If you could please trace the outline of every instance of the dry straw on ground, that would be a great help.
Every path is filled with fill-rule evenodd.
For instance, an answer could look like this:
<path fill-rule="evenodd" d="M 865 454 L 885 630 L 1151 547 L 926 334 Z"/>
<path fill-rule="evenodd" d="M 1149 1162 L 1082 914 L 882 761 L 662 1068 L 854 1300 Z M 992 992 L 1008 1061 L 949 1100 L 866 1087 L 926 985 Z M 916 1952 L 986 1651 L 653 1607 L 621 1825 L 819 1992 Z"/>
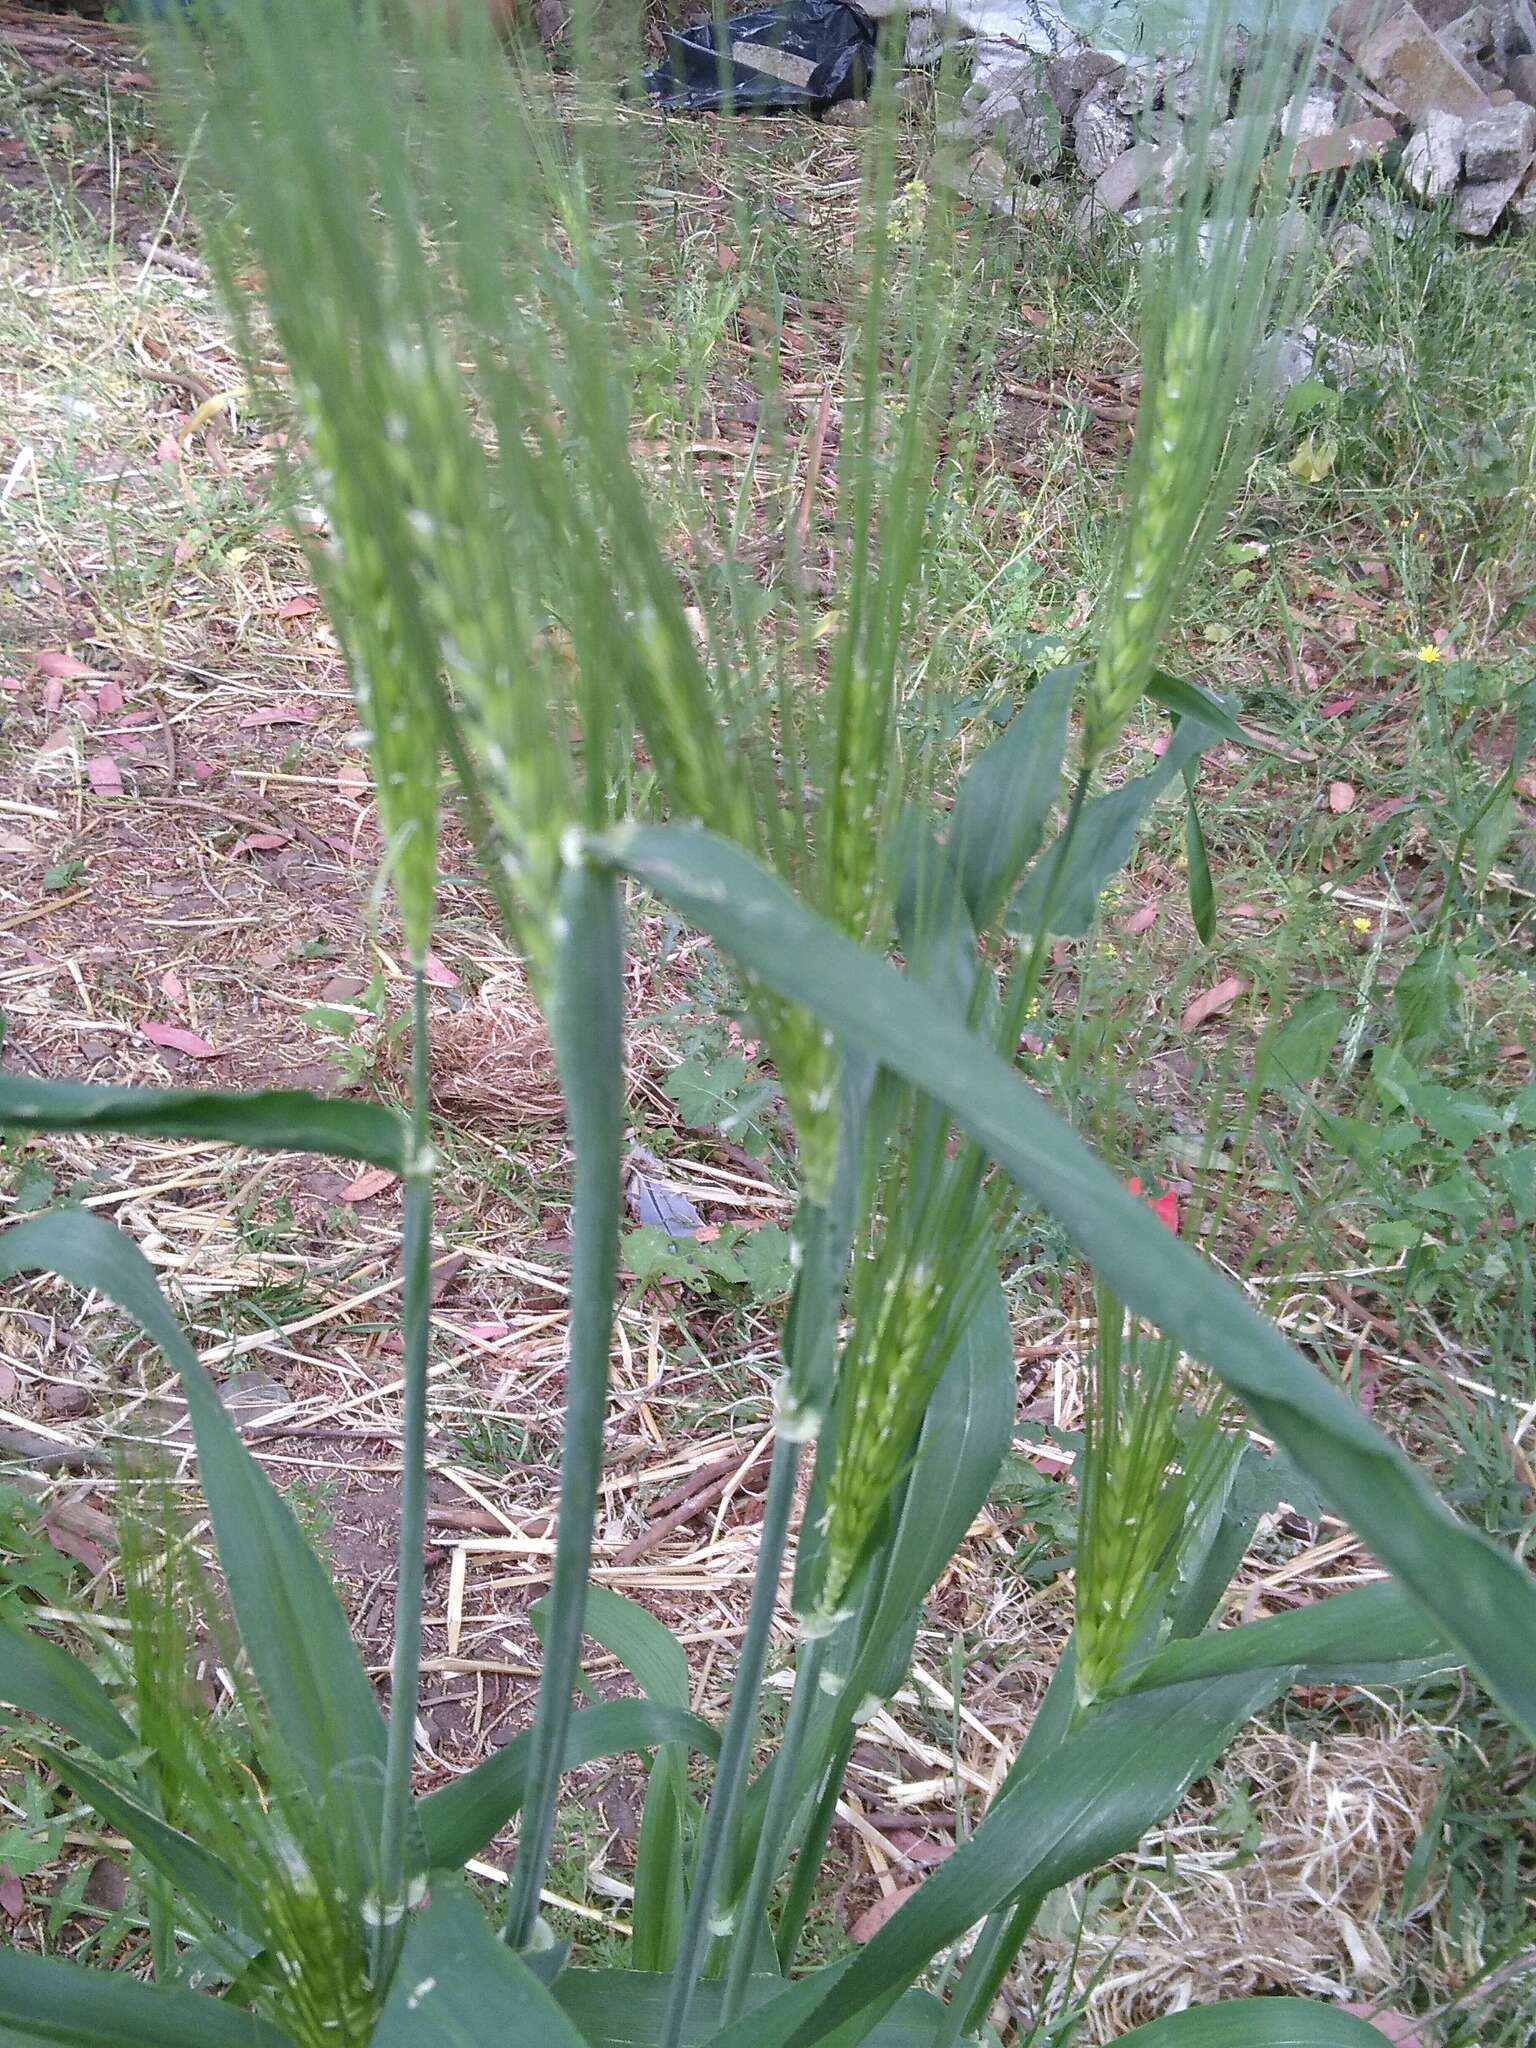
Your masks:
<path fill-rule="evenodd" d="M 1118 1897 L 1101 1903 L 1078 1952 L 1073 1984 L 1087 2004 L 1087 2039 L 1108 2043 L 1139 2023 L 1189 2005 L 1280 1992 L 1342 2002 L 1382 1994 L 1396 1971 L 1382 1928 L 1391 1924 L 1409 1858 L 1434 1805 L 1440 1775 L 1424 1730 L 1386 1717 L 1375 1730 L 1310 1740 L 1262 1727 L 1249 1730 L 1184 1810 L 1119 1867 Z M 1034 1951 L 1031 1970 L 1038 1987 L 1046 1970 L 1067 1971 L 1076 1928 L 1061 1923 Z M 1428 1895 L 1415 1904 L 1421 1916 L 1434 1905 Z"/>

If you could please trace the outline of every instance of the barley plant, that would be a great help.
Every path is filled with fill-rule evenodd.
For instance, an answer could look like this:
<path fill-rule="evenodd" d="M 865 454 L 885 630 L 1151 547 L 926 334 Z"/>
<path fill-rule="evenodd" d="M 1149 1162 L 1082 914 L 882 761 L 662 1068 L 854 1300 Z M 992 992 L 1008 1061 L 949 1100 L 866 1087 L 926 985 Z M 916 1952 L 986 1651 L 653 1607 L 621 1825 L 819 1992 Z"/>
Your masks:
<path fill-rule="evenodd" d="M 615 89 L 639 64 L 614 21 L 577 8 L 571 77 L 493 44 L 481 10 L 271 0 L 177 16 L 158 40 L 164 107 L 186 144 L 209 252 L 250 366 L 288 422 L 295 496 L 324 515 L 311 554 L 372 746 L 389 884 L 416 973 L 409 1107 L 292 1095 L 108 1089 L 0 1079 L 0 1119 L 21 1130 L 108 1129 L 330 1153 L 388 1166 L 406 1178 L 404 1459 L 394 1657 L 384 1716 L 328 1578 L 238 1433 L 134 1242 L 96 1213 L 60 1210 L 0 1232 L 0 1273 L 46 1272 L 108 1298 L 161 1349 L 186 1393 L 221 1579 L 205 1585 L 164 1488 L 134 1473 L 125 1657 L 103 1680 L 43 1633 L 5 1627 L 0 1697 L 53 1727 L 37 1754 L 132 1845 L 149 1875 L 149 1981 L 0 1956 L 0 2032 L 7 2041 L 154 2044 L 769 2048 L 976 2041 L 1044 1901 L 1136 1844 L 1245 1725 L 1293 1686 L 1467 1663 L 1518 1726 L 1536 1734 L 1536 1594 L 1517 1560 L 1455 1519 L 1399 1451 L 1086 1147 L 1015 1065 L 1055 931 L 1083 929 L 1144 808 L 1216 739 L 1245 740 L 1221 701 L 1159 669 L 1159 643 L 1262 427 L 1261 340 L 1289 293 L 1281 110 L 1309 58 L 1279 8 L 1243 85 L 1244 141 L 1222 161 L 1197 132 L 1174 221 L 1150 251 L 1143 397 L 1093 660 L 1043 677 L 937 810 L 939 726 L 923 654 L 927 577 L 951 408 L 984 347 L 988 239 L 936 189 L 901 181 L 891 75 L 878 84 L 835 475 L 830 587 L 813 606 L 801 478 L 821 460 L 827 419 L 799 446 L 786 435 L 774 348 L 761 348 L 760 429 L 739 503 L 691 499 L 641 453 L 634 409 L 650 306 L 634 198 L 652 172 L 659 125 Z M 755 1579 L 723 1725 L 692 1712 L 684 1652 L 648 1613 L 589 1581 L 615 1302 L 623 1140 L 623 902 L 647 889 L 728 957 L 770 1052 L 798 1139 L 794 1266 Z M 531 1727 L 472 1772 L 424 1796 L 411 1780 L 421 1621 L 432 1154 L 422 965 L 433 925 L 438 809 L 454 806 L 550 1023 L 577 1165 L 565 1419 L 541 1684 Z M 1078 1626 L 1042 1708 L 979 1824 L 853 1958 L 808 1968 L 802 1940 L 858 1726 L 903 1683 L 924 1601 L 984 1502 L 1009 1440 L 1016 1400 L 998 1228 L 1022 1206 L 1054 1219 L 1094 1275 L 1099 1307 L 1083 1485 Z M 1388 1581 L 1255 1625 L 1212 1627 L 1244 1526 L 1233 1481 L 1249 1428 L 1286 1451 L 1389 1569 Z M 539 1914 L 564 1770 L 625 1751 L 651 1760 L 635 1873 L 632 1971 L 583 1968 Z M 1178 2015 L 1137 2032 L 1160 2048 L 1220 2040 L 1366 2048 L 1379 2037 L 1341 2011 L 1280 1999 Z M 211 1718 L 185 1682 L 189 1613 L 226 1632 L 237 1707 Z M 1115 742 L 1144 696 L 1174 722 L 1152 774 L 1105 787 Z M 772 1625 L 786 1595 L 797 1623 L 786 1720 L 766 1756 L 760 1729 Z M 750 498 L 779 508 L 782 556 L 763 582 L 739 576 L 729 542 Z M 601 1640 L 639 1679 L 643 1697 L 576 1706 L 583 1636 Z M 464 1884 L 464 1866 L 517 1825 L 500 1928 Z M 1204 47 L 1214 108 L 1225 45 L 1218 7 Z"/>

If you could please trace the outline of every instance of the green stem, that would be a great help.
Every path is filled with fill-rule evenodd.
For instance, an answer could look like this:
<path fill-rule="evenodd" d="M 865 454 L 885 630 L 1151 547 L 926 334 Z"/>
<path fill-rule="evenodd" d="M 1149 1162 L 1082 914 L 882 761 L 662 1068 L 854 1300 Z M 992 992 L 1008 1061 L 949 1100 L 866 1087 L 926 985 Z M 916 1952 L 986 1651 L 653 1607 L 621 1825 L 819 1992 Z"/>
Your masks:
<path fill-rule="evenodd" d="M 1497 803 L 1503 800 L 1513 786 L 1516 771 L 1512 766 L 1499 777 L 1463 827 L 1446 868 L 1446 885 L 1426 943 L 1433 944 L 1442 941 L 1450 919 L 1453 897 L 1465 898 L 1467 894 L 1461 883 L 1461 868 L 1471 847 L 1478 828 Z"/>
<path fill-rule="evenodd" d="M 777 1946 L 781 1971 L 787 1976 L 791 1970 L 813 1899 L 825 1848 L 836 1814 L 836 1808 L 846 1768 L 857 1734 L 857 1725 L 850 1717 L 829 1758 L 825 1785 L 798 1852 L 777 1934 Z"/>
<path fill-rule="evenodd" d="M 1027 1897 L 1009 1911 L 1000 1911 L 988 1917 L 950 1998 L 942 2024 L 934 2038 L 933 2048 L 951 2048 L 980 2028 L 1034 1922 L 1042 1902 L 1039 1897 Z"/>
<path fill-rule="evenodd" d="M 680 2044 L 712 1934 L 711 1920 L 717 1909 L 715 1888 L 733 1832 L 758 1727 L 760 1696 L 794 1502 L 801 1444 L 782 1435 L 776 1438 L 769 1477 L 751 1600 L 717 1767 L 698 1851 L 691 1892 L 661 2033 L 663 2043 Z M 738 1931 L 742 1945 L 751 1948 L 755 1930 L 745 1926 Z"/>
<path fill-rule="evenodd" d="M 974 2032 L 981 2024 L 1039 1910 L 1040 1898 L 1027 1898 L 1012 1909 L 1000 1909 L 987 1917 L 947 2004 L 946 2016 L 932 2048 L 951 2048 L 968 2032 Z M 1076 1638 L 1069 1638 L 1025 1741 L 992 1801 L 1005 1797 L 1025 1771 L 1062 1746 L 1083 1716 L 1076 1698 Z"/>
<path fill-rule="evenodd" d="M 746 1628 L 693 1876 L 693 1884 L 673 1975 L 662 2039 L 670 2044 L 680 2040 L 711 1937 L 710 1923 L 730 1901 L 715 1897 L 723 1876 L 732 1877 L 738 1821 L 759 1717 L 760 1696 L 799 1469 L 801 1445 L 798 1431 L 783 1431 L 775 1441 Z M 830 1395 L 841 1289 L 843 1240 L 827 1207 L 802 1194 L 794 1224 L 799 1260 L 783 1332 L 783 1394 L 799 1418 L 824 1415 Z M 747 1927 L 741 1937 L 749 1948 L 755 1945 L 755 1929 Z"/>
<path fill-rule="evenodd" d="M 741 1933 L 731 1952 L 719 2026 L 729 2027 L 742 2009 L 756 1952 L 756 1933 L 778 1871 L 783 1840 L 795 1806 L 795 1761 L 802 1744 L 817 1693 L 825 1646 L 821 1638 L 804 1643 L 798 1662 L 795 1680 L 748 1881 L 742 1896 L 739 1917 Z"/>
<path fill-rule="evenodd" d="M 560 891 L 552 1029 L 576 1163 L 565 1413 L 556 1548 L 525 1806 L 509 1892 L 505 1936 L 514 1947 L 525 1948 L 533 1941 L 556 1819 L 560 1771 L 579 1663 L 602 1455 L 617 1272 L 623 1131 L 622 932 L 617 881 L 580 859 L 566 867 Z"/>
<path fill-rule="evenodd" d="M 380 1860 L 381 1948 L 385 1948 L 404 1908 L 406 1847 L 418 1695 L 425 1542 L 427 1399 L 431 1288 L 432 1177 L 429 1131 L 429 1045 L 424 974 L 418 961 L 412 970 L 411 1155 L 405 1177 L 402 1246 L 404 1379 L 399 1557 L 395 1606 L 390 1709 L 383 1792 Z"/>

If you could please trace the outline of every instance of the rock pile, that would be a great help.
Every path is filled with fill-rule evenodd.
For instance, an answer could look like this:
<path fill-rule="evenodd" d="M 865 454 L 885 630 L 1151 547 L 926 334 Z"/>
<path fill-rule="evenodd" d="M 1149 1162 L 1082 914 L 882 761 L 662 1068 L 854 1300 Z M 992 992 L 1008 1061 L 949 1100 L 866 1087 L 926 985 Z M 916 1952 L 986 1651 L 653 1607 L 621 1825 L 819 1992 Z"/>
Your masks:
<path fill-rule="evenodd" d="M 1466 7 L 1463 0 L 1346 0 L 1332 11 L 1317 70 L 1293 123 L 1298 138 L 1290 173 L 1299 181 L 1329 176 L 1372 162 L 1417 205 L 1448 208 L 1457 227 L 1473 237 L 1536 224 L 1536 0 L 1502 0 Z M 1164 210 L 1175 196 L 1187 158 L 1182 135 L 1189 120 L 1231 112 L 1201 107 L 1202 75 L 1195 63 L 1098 47 L 1083 39 L 1051 0 L 940 0 L 932 12 L 915 17 L 909 33 L 908 62 L 934 62 L 948 37 L 965 36 L 971 47 L 970 80 L 957 115 L 939 131 L 951 172 L 972 196 L 1007 212 L 1056 213 L 1063 199 L 1049 184 L 1072 165 L 1090 187 L 1074 214 L 1080 228 L 1114 215 L 1139 224 Z M 1236 121 L 1216 126 L 1215 147 L 1236 134 Z M 863 0 L 868 11 L 886 11 L 894 0 Z M 1240 67 L 1245 50 L 1234 31 L 1233 64 Z M 1400 228 L 1413 217 L 1405 207 L 1393 215 Z"/>

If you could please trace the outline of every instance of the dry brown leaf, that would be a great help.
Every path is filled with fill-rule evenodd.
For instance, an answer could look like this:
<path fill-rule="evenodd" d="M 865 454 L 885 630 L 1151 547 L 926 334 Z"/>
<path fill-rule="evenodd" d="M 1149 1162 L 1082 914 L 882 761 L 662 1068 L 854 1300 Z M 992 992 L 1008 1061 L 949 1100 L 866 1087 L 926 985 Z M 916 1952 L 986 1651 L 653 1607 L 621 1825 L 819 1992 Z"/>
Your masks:
<path fill-rule="evenodd" d="M 1186 1007 L 1181 1019 L 1181 1029 L 1186 1032 L 1192 1032 L 1211 1019 L 1226 1012 L 1238 996 L 1244 992 L 1246 984 L 1240 977 L 1234 975 L 1226 977 L 1211 988 L 1194 997 Z"/>
<path fill-rule="evenodd" d="M 191 1058 L 202 1059 L 221 1058 L 227 1056 L 198 1034 L 185 1027 L 167 1023 L 147 1022 L 140 1027 L 142 1036 L 154 1045 L 179 1052 Z"/>
<path fill-rule="evenodd" d="M 341 1201 L 355 1204 L 371 1199 L 396 1183 L 397 1175 L 389 1169 L 374 1167 L 365 1170 L 340 1190 L 337 1199 Z"/>
<path fill-rule="evenodd" d="M 1346 781 L 1338 780 L 1330 783 L 1328 791 L 1328 804 L 1330 811 L 1336 814 L 1342 814 L 1352 810 L 1357 800 L 1357 792 L 1354 785 Z"/>
<path fill-rule="evenodd" d="M 303 701 L 288 701 L 257 710 L 241 718 L 238 723 L 242 730 L 284 725 L 307 725 L 315 723 L 319 716 L 319 706 Z"/>
<path fill-rule="evenodd" d="M 102 1571 L 116 1545 L 116 1533 L 111 1518 L 82 1499 L 65 1499 L 56 1502 L 43 1518 L 43 1529 L 51 1547 L 85 1566 L 92 1573 Z"/>
<path fill-rule="evenodd" d="M 862 1945 L 873 1939 L 906 1901 L 920 1888 L 916 1885 L 908 1885 L 878 1899 L 855 1919 L 849 1930 L 850 1937 L 854 1942 Z"/>
<path fill-rule="evenodd" d="M 103 672 L 65 650 L 42 650 L 36 657 L 36 667 L 39 674 L 50 679 L 71 680 L 103 680 Z"/>
<path fill-rule="evenodd" d="M 1396 2044 L 1396 2048 L 1429 2048 L 1429 2042 L 1422 2022 L 1412 2016 L 1389 2010 L 1378 2010 L 1367 2004 L 1346 2004 L 1341 2008 L 1345 2012 L 1365 2020 L 1389 2042 Z"/>

